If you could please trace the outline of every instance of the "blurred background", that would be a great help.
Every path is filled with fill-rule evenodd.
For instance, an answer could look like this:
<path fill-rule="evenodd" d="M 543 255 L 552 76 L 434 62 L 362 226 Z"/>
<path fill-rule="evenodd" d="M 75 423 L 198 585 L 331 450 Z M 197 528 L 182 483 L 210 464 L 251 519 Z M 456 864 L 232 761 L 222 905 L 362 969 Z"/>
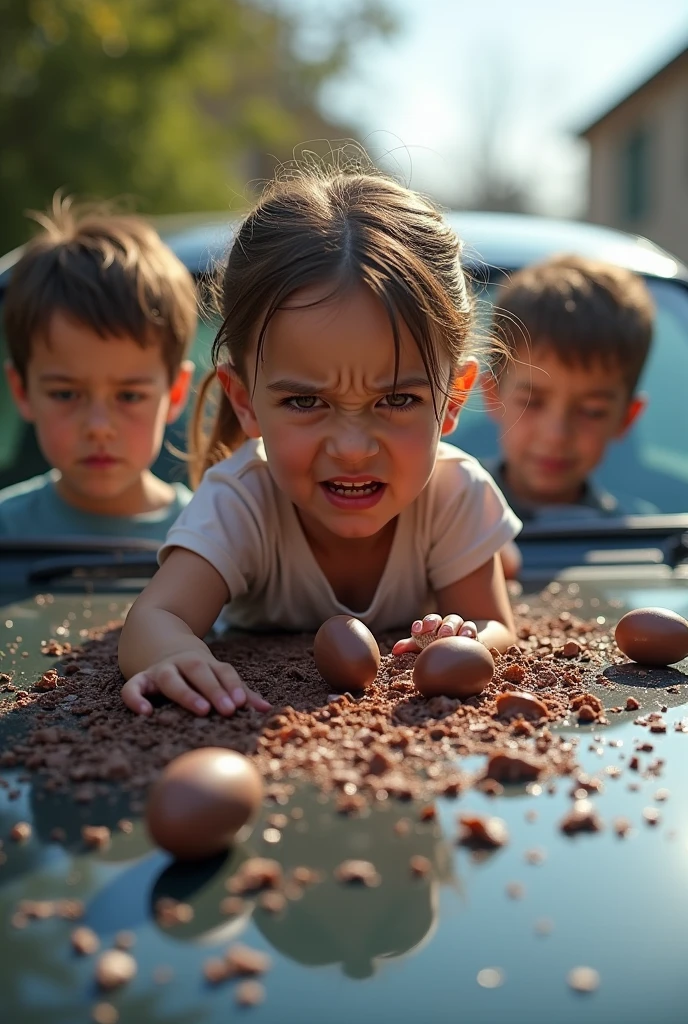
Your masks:
<path fill-rule="evenodd" d="M 365 145 L 373 159 L 449 207 L 524 212 L 588 219 L 644 234 L 688 260 L 688 6 L 685 0 L 584 0 L 564 6 L 545 0 L 494 0 L 488 5 L 445 0 L 0 0 L 0 253 L 20 244 L 30 232 L 25 210 L 46 207 L 58 186 L 83 198 L 121 198 L 141 213 L 241 210 L 276 165 L 307 148 L 323 154 L 330 144 L 351 138 Z"/>

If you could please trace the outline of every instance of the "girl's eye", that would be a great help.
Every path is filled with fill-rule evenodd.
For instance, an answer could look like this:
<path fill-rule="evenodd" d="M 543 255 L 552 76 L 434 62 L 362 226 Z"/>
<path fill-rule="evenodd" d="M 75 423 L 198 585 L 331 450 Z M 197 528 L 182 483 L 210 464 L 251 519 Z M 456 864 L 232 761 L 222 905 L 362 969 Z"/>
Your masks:
<path fill-rule="evenodd" d="M 389 409 L 401 410 L 410 409 L 421 401 L 417 396 L 405 393 L 394 393 L 385 396 L 383 401 Z"/>
<path fill-rule="evenodd" d="M 293 396 L 284 400 L 284 405 L 293 410 L 303 412 L 312 411 L 320 407 L 317 403 L 321 401 L 317 396 L 309 395 L 301 395 L 297 396 Z"/>
<path fill-rule="evenodd" d="M 118 400 L 126 404 L 134 404 L 139 403 L 145 399 L 147 396 L 139 392 L 129 391 L 118 392 Z"/>

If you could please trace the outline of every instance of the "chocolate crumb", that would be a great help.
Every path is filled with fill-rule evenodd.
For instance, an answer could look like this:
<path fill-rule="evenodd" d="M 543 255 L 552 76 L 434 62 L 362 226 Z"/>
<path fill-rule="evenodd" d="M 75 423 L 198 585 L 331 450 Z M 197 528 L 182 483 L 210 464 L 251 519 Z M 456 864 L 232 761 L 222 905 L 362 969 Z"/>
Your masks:
<path fill-rule="evenodd" d="M 116 1024 L 119 1020 L 119 1012 L 111 1003 L 101 1002 L 94 1006 L 91 1013 L 91 1018 L 94 1024 Z"/>
<path fill-rule="evenodd" d="M 100 941 L 96 933 L 92 929 L 82 926 L 73 930 L 70 937 L 73 949 L 80 955 L 90 955 L 96 952 L 100 947 Z"/>
<path fill-rule="evenodd" d="M 590 993 L 595 991 L 599 988 L 600 982 L 600 975 L 595 969 L 585 966 L 580 966 L 572 969 L 568 974 L 567 981 L 569 986 L 574 990 L 581 993 Z"/>
<path fill-rule="evenodd" d="M 131 981 L 137 972 L 137 963 L 129 953 L 119 950 L 108 950 L 101 955 L 96 966 L 96 981 L 101 988 L 108 990 L 119 987 Z"/>
<path fill-rule="evenodd" d="M 253 980 L 246 980 L 237 985 L 235 992 L 235 1000 L 238 1005 L 246 1007 L 258 1005 L 265 1001 L 266 995 L 264 986 L 260 982 Z"/>
<path fill-rule="evenodd" d="M 335 870 L 334 875 L 337 880 L 344 883 L 354 883 L 361 884 L 367 887 L 377 887 L 381 882 L 381 877 L 371 862 L 353 859 L 342 862 Z"/>

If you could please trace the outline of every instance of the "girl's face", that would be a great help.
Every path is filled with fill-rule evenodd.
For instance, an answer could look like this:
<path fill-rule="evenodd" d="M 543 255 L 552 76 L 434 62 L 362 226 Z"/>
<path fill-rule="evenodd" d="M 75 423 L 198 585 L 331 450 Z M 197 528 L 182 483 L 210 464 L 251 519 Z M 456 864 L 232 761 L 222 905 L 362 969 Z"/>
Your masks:
<path fill-rule="evenodd" d="M 436 417 L 429 380 L 419 350 L 407 327 L 400 322 L 400 355 L 395 395 L 393 333 L 385 307 L 366 285 L 328 298 L 330 288 L 319 286 L 301 290 L 271 319 L 254 388 L 255 346 L 247 358 L 248 389 L 233 375 L 227 391 L 246 435 L 263 438 L 273 479 L 300 511 L 306 531 L 325 531 L 339 538 L 371 538 L 418 497 L 431 475 L 441 434 L 453 430 L 464 393 L 448 403 L 439 395 L 440 422 Z M 464 369 L 463 389 L 474 374 L 473 360 Z M 447 356 L 442 369 L 448 384 L 452 372 Z"/>

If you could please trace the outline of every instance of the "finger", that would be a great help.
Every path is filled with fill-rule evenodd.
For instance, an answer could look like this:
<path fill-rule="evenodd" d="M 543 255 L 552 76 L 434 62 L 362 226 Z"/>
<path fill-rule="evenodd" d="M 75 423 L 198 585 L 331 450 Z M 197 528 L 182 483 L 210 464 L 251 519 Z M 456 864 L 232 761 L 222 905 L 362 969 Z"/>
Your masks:
<path fill-rule="evenodd" d="M 247 704 L 252 707 L 260 711 L 268 711 L 271 707 L 270 703 L 259 694 L 249 688 L 244 689 Z"/>
<path fill-rule="evenodd" d="M 144 715 L 148 715 L 152 714 L 153 708 L 152 704 L 142 695 L 146 692 L 154 692 L 155 686 L 143 671 L 131 677 L 124 685 L 121 690 L 121 697 L 126 706 L 136 713 Z"/>
<path fill-rule="evenodd" d="M 392 649 L 392 653 L 394 656 L 407 653 L 419 654 L 419 645 L 414 637 L 406 638 L 396 642 Z"/>
<path fill-rule="evenodd" d="M 231 664 L 222 662 L 216 662 L 212 667 L 221 686 L 228 696 L 233 705 L 232 711 L 226 711 L 230 714 L 239 707 L 243 706 L 246 702 L 246 692 L 239 675 L 236 670 Z"/>
<path fill-rule="evenodd" d="M 227 690 L 223 684 L 223 677 L 227 677 L 233 689 L 241 685 L 238 675 L 232 666 L 216 662 L 210 663 L 201 661 L 183 670 L 187 679 L 210 703 L 221 715 L 228 716 L 234 714 L 237 707 L 233 697 Z"/>
<path fill-rule="evenodd" d="M 423 620 L 415 620 L 411 627 L 412 636 L 420 635 L 429 632 L 435 632 L 441 623 L 441 617 L 433 613 L 424 617 Z"/>
<path fill-rule="evenodd" d="M 168 665 L 157 670 L 156 677 L 157 686 L 160 692 L 176 703 L 197 715 L 206 715 L 210 709 L 210 704 L 201 693 L 187 683 L 176 666 Z M 196 672 L 185 668 L 185 672 L 195 688 L 197 685 Z"/>
<path fill-rule="evenodd" d="M 438 631 L 438 636 L 441 637 L 452 636 L 457 635 L 464 622 L 463 618 L 456 614 L 452 614 L 445 616 Z"/>
<path fill-rule="evenodd" d="M 421 623 L 417 619 L 412 625 L 412 636 L 415 640 L 418 648 L 423 649 L 436 638 L 438 629 L 441 626 L 442 620 L 438 614 L 432 613 L 425 616 Z"/>
<path fill-rule="evenodd" d="M 477 639 L 478 631 L 476 624 L 470 620 L 466 620 L 460 628 L 458 635 L 470 637 Z"/>
<path fill-rule="evenodd" d="M 254 707 L 258 710 L 269 710 L 271 705 L 257 693 L 243 684 L 239 675 L 231 664 L 218 662 L 215 671 L 223 687 L 230 695 L 237 708 L 247 705 Z"/>

